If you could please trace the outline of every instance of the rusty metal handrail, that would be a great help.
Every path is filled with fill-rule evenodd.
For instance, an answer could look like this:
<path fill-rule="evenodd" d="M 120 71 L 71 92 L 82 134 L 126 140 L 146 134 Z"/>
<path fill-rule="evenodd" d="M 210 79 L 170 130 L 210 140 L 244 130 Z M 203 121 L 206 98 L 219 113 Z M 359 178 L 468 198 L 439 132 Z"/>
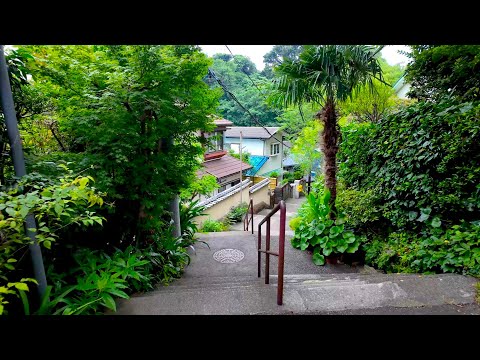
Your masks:
<path fill-rule="evenodd" d="M 252 227 L 251 231 L 253 235 L 254 234 L 254 230 L 253 215 L 254 215 L 253 210 L 253 200 L 251 197 L 249 204 L 248 209 L 247 207 L 247 212 L 245 216 L 243 221 L 244 225 L 244 231 L 248 231 L 250 221 L 252 223 Z M 250 219 L 248 219 L 249 211 L 250 209 L 250 215 L 251 215 Z"/>
<path fill-rule="evenodd" d="M 257 246 L 258 258 L 258 277 L 261 277 L 261 252 L 265 253 L 265 284 L 269 284 L 269 275 L 270 255 L 278 256 L 278 276 L 277 299 L 277 305 L 283 305 L 283 293 L 284 271 L 284 262 L 285 240 L 286 209 L 285 203 L 282 199 L 258 225 L 258 242 Z M 280 222 L 279 245 L 278 253 L 272 252 L 270 250 L 270 218 L 280 209 Z M 261 227 L 265 222 L 267 223 L 266 234 L 266 243 L 265 250 L 260 249 L 262 240 L 261 235 Z"/>

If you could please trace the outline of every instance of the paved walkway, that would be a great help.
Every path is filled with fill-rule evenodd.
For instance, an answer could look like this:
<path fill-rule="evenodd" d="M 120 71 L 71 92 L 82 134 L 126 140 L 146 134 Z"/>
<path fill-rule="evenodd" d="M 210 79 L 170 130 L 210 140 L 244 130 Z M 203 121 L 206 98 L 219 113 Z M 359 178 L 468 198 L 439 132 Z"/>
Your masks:
<path fill-rule="evenodd" d="M 286 200 L 286 236 L 294 236 L 294 231 L 291 230 L 289 226 L 289 221 L 297 215 L 298 208 L 302 205 L 301 204 L 307 199 L 303 196 L 298 199 L 290 198 Z M 280 213 L 279 211 L 271 217 L 271 235 L 279 235 Z M 258 226 L 259 222 L 272 210 L 270 209 L 264 209 L 257 214 L 254 214 L 254 230 L 256 233 Z M 231 230 L 236 231 L 243 231 L 243 222 L 239 222 L 231 226 Z M 262 226 L 262 230 L 264 229 L 266 225 Z"/>
<path fill-rule="evenodd" d="M 232 231 L 230 232 L 203 234 L 199 237 L 210 246 L 198 242 L 195 247 L 196 253 L 191 253 L 192 263 L 186 268 L 184 276 L 168 286 L 159 286 L 155 291 L 135 295 L 131 299 L 119 301 L 117 314 L 157 315 L 172 314 L 234 314 L 238 315 L 253 314 L 436 314 L 450 314 L 463 309 L 461 313 L 480 314 L 479 306 L 475 304 L 475 278 L 452 274 L 423 276 L 415 274 L 381 274 L 368 267 L 351 268 L 346 265 L 329 265 L 318 267 L 312 264 L 309 253 L 294 249 L 287 241 L 286 248 L 285 265 L 284 306 L 276 306 L 277 289 L 276 258 L 272 257 L 270 283 L 265 285 L 263 266 L 261 280 L 257 276 L 257 257 L 255 237 L 246 232 Z M 225 250 L 239 261 L 222 263 L 219 254 Z"/>
<path fill-rule="evenodd" d="M 270 284 L 265 284 L 265 254 L 262 255 L 262 279 L 257 278 L 257 236 L 243 231 L 243 223 L 232 227 L 237 230 L 219 233 L 198 234 L 201 241 L 195 245 L 195 251 L 190 251 L 191 261 L 182 278 L 175 281 L 170 286 L 159 286 L 155 291 L 135 295 L 131 299 L 119 301 L 117 314 L 148 314 L 152 315 L 175 314 L 315 314 L 480 314 L 480 308 L 475 301 L 475 278 L 452 274 L 437 275 L 399 274 L 383 274 L 367 266 L 351 267 L 345 264 L 316 266 L 312 262 L 310 252 L 293 249 L 289 240 L 293 234 L 288 225 L 288 221 L 295 216 L 298 208 L 305 198 L 287 200 L 287 240 L 285 246 L 285 276 L 283 306 L 276 305 L 277 287 L 277 257 L 270 256 Z M 271 219 L 271 251 L 278 251 L 279 212 Z M 270 210 L 266 209 L 254 216 L 255 228 Z"/>

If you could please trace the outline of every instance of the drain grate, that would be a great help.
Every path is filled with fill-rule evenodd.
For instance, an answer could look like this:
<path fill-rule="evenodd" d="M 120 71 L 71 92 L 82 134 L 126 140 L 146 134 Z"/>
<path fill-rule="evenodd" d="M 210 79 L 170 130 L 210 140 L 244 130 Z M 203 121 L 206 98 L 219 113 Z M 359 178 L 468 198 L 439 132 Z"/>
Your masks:
<path fill-rule="evenodd" d="M 215 260 L 221 263 L 233 263 L 241 261 L 244 257 L 244 253 L 241 251 L 237 249 L 221 249 L 223 250 L 216 251 L 213 255 L 214 260 Z"/>

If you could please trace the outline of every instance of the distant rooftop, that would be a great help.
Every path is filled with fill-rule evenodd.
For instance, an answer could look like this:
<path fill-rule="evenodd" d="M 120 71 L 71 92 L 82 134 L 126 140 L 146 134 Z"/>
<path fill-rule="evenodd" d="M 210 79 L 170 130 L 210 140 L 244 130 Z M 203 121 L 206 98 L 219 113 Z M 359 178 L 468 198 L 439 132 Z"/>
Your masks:
<path fill-rule="evenodd" d="M 217 179 L 235 174 L 240 172 L 240 166 L 243 171 L 252 168 L 252 166 L 229 155 L 225 155 L 220 158 L 208 161 L 203 162 L 203 169 L 196 173 L 201 176 L 205 172 L 210 174 L 216 177 Z"/>
<path fill-rule="evenodd" d="M 268 129 L 268 133 L 263 127 L 250 127 L 234 126 L 226 130 L 225 135 L 227 137 L 231 137 L 235 138 L 240 137 L 240 132 L 242 132 L 242 137 L 245 138 L 268 139 L 280 130 L 280 127 L 265 127 Z"/>
<path fill-rule="evenodd" d="M 233 124 L 234 123 L 230 121 L 225 119 L 216 119 L 218 120 L 214 120 L 215 125 L 220 126 L 232 126 Z"/>

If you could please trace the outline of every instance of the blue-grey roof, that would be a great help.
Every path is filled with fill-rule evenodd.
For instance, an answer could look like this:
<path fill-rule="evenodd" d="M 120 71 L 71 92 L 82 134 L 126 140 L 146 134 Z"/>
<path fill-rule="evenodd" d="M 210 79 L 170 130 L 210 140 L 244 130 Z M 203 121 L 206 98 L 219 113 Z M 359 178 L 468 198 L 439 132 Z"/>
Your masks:
<path fill-rule="evenodd" d="M 266 156 L 250 155 L 249 160 L 249 162 L 252 167 L 252 168 L 248 170 L 245 174 L 247 176 L 254 176 L 258 171 L 265 163 L 268 159 L 270 157 Z"/>
<path fill-rule="evenodd" d="M 286 157 L 283 161 L 283 166 L 285 167 L 294 166 L 298 164 L 291 156 Z"/>

